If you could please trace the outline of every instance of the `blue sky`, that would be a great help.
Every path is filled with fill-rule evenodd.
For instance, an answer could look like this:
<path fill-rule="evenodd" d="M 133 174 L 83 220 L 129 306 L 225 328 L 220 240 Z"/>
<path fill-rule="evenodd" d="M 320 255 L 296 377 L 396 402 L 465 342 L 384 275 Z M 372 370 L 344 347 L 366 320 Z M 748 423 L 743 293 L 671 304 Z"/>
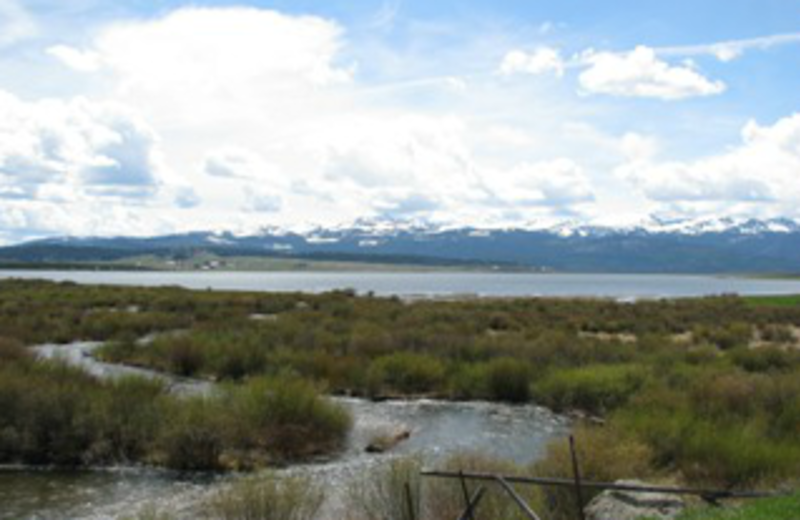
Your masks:
<path fill-rule="evenodd" d="M 566 220 L 616 225 L 636 224 L 654 218 L 800 218 L 800 2 L 787 0 L 678 2 L 504 1 L 268 2 L 184 1 L 0 0 L 0 243 L 53 235 L 155 234 L 194 229 L 254 230 L 264 226 L 341 225 L 358 218 L 394 218 L 479 226 L 545 225 Z"/>

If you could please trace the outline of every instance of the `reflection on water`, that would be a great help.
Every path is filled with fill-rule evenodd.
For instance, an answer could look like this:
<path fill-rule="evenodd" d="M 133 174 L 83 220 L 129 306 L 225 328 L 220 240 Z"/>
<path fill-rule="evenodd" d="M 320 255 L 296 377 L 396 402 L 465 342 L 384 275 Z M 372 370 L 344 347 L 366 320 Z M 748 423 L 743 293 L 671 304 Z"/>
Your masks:
<path fill-rule="evenodd" d="M 198 475 L 184 476 L 164 471 L 140 469 L 123 469 L 88 471 L 24 470 L 7 468 L 0 470 L 0 519 L 9 520 L 29 519 L 44 520 L 78 519 L 95 520 L 117 518 L 134 513 L 145 505 L 151 503 L 189 514 L 188 506 L 200 499 L 215 482 L 214 477 Z"/>
<path fill-rule="evenodd" d="M 408 298 L 423 297 L 448 297 L 468 295 L 499 297 L 549 296 L 560 297 L 603 297 L 624 300 L 666 297 L 693 297 L 724 294 L 757 295 L 762 294 L 800 294 L 800 280 L 759 279 L 728 276 L 699 275 L 619 274 L 562 274 L 463 272 L 412 273 L 336 272 L 109 272 L 0 270 L 0 279 L 9 278 L 46 279 L 56 281 L 73 281 L 79 283 L 148 286 L 178 286 L 194 289 L 203 289 L 318 293 L 338 289 L 353 289 L 361 293 L 373 292 L 379 295 L 396 295 Z"/>
<path fill-rule="evenodd" d="M 351 411 L 355 422 L 346 449 L 336 460 L 315 464 L 300 465 L 285 469 L 284 473 L 309 475 L 325 482 L 328 497 L 322 517 L 334 519 L 342 506 L 343 492 L 349 482 L 396 456 L 417 455 L 430 467 L 458 452 L 475 451 L 525 464 L 540 457 L 548 440 L 566 434 L 569 425 L 567 420 L 543 408 L 531 405 L 518 406 L 481 402 L 460 403 L 430 400 L 373 402 L 355 398 L 332 398 Z M 184 476 L 162 469 L 129 469 L 73 472 L 8 469 L 0 471 L 0 519 L 111 519 L 134 513 L 144 505 L 153 503 L 179 513 L 182 518 L 195 518 L 197 513 L 193 508 L 201 498 L 228 480 L 236 477 Z M 41 357 L 61 360 L 81 367 L 99 377 L 109 378 L 132 374 L 165 380 L 179 394 L 214 391 L 209 383 L 174 379 L 170 376 L 143 369 L 100 363 L 90 355 L 98 343 L 75 343 L 70 345 L 47 345 L 35 348 Z M 369 454 L 364 450 L 376 435 L 410 429 L 412 436 L 389 454 Z"/>

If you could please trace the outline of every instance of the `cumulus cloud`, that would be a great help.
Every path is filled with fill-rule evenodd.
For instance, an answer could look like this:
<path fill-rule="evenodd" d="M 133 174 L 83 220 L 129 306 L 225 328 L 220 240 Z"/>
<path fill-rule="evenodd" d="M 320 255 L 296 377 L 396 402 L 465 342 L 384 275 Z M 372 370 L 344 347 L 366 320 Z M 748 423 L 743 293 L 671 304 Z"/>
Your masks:
<path fill-rule="evenodd" d="M 88 63 L 100 64 L 118 74 L 127 90 L 159 91 L 172 90 L 194 96 L 198 91 L 210 95 L 242 95 L 255 85 L 268 87 L 272 90 L 288 89 L 301 84 L 323 85 L 350 80 L 350 70 L 334 65 L 334 59 L 341 45 L 341 28 L 333 22 L 313 16 L 295 17 L 264 9 L 238 7 L 234 8 L 183 8 L 158 19 L 114 25 L 102 32 L 88 49 L 74 49 L 62 45 L 52 48 L 50 52 L 81 69 Z"/>
<path fill-rule="evenodd" d="M 743 128 L 739 145 L 723 153 L 689 161 L 659 161 L 652 144 L 646 144 L 649 140 L 639 136 L 629 135 L 624 138 L 623 148 L 628 154 L 628 161 L 617 170 L 617 174 L 633 183 L 650 199 L 662 202 L 700 203 L 705 202 L 748 203 L 764 206 L 793 205 L 800 197 L 800 185 L 797 181 L 797 176 L 800 171 L 800 113 L 779 120 L 770 126 L 762 126 L 752 121 Z"/>
<path fill-rule="evenodd" d="M 196 191 L 187 187 L 177 188 L 174 198 L 175 203 L 178 207 L 183 209 L 194 208 L 201 204 L 202 200 L 198 195 Z"/>
<path fill-rule="evenodd" d="M 519 205 L 533 205 L 537 204 L 555 206 L 568 206 L 573 204 L 591 201 L 594 197 L 590 181 L 581 166 L 570 159 L 562 158 L 553 160 L 535 163 L 526 163 L 518 165 L 504 172 L 496 172 L 492 177 L 492 189 L 499 200 Z"/>
<path fill-rule="evenodd" d="M 65 45 L 56 45 L 47 49 L 47 53 L 60 61 L 67 66 L 78 71 L 85 72 L 93 72 L 98 70 L 101 66 L 100 56 L 96 52 L 90 51 L 84 51 Z"/>
<path fill-rule="evenodd" d="M 634 194 L 638 201 L 697 207 L 735 198 L 750 204 L 785 203 L 796 190 L 788 179 L 797 158 L 776 144 L 775 126 L 750 125 L 737 148 L 693 162 L 662 160 L 656 140 L 632 133 L 621 143 L 590 124 L 592 97 L 570 104 L 544 88 L 533 103 L 530 91 L 497 76 L 551 74 L 558 77 L 573 69 L 584 93 L 659 99 L 682 99 L 721 93 L 726 85 L 705 77 L 694 65 L 677 60 L 691 55 L 641 47 L 627 53 L 590 52 L 567 57 L 558 49 L 521 47 L 508 53 L 486 74 L 445 64 L 435 56 L 418 68 L 398 67 L 406 57 L 394 48 L 348 50 L 348 36 L 337 22 L 317 16 L 297 16 L 251 7 L 180 8 L 155 17 L 100 26 L 82 47 L 54 45 L 46 52 L 76 72 L 76 89 L 84 86 L 110 103 L 82 99 L 26 103 L 10 95 L 0 96 L 0 240 L 25 227 L 31 233 L 123 234 L 209 228 L 254 229 L 264 224 L 331 224 L 371 215 L 436 219 L 461 224 L 488 223 L 497 216 L 518 222 L 533 216 L 590 213 L 593 207 L 626 205 L 629 193 L 608 193 L 634 184 L 644 196 Z M 715 51 L 720 59 L 740 51 L 741 46 L 728 45 Z M 607 174 L 618 163 L 620 147 L 626 159 L 615 177 Z M 361 72 L 345 57 L 356 54 L 365 62 Z M 391 25 L 392 9 L 386 9 L 386 23 Z M 611 120 L 615 129 L 629 120 Z M 380 58 L 379 67 L 365 61 Z"/>
<path fill-rule="evenodd" d="M 157 138 L 152 130 L 127 109 L 118 105 L 107 103 L 93 103 L 81 98 L 69 101 L 47 100 L 32 103 L 23 101 L 8 93 L 0 91 L 0 193 L 14 198 L 30 198 L 49 194 L 65 196 L 76 195 L 89 191 L 102 195 L 144 196 L 151 193 L 157 187 L 160 164 L 156 148 Z"/>
<path fill-rule="evenodd" d="M 630 97 L 656 98 L 666 100 L 677 100 L 691 97 L 715 95 L 723 92 L 727 86 L 722 82 L 708 79 L 689 64 L 672 65 L 658 58 L 654 49 L 644 46 L 638 46 L 633 51 L 622 53 L 586 51 L 581 59 L 588 66 L 579 76 L 579 81 L 583 90 L 588 93 Z"/>
<path fill-rule="evenodd" d="M 536 75 L 540 74 L 551 73 L 557 76 L 562 76 L 564 72 L 565 64 L 558 50 L 547 47 L 541 47 L 531 52 L 527 52 L 518 49 L 510 51 L 504 56 L 499 68 L 499 72 L 504 75 L 520 74 L 519 73 Z"/>
<path fill-rule="evenodd" d="M 214 150 L 207 154 L 203 168 L 205 173 L 211 176 L 225 178 L 252 179 L 264 179 L 272 176 L 271 180 L 275 181 L 275 167 L 267 163 L 259 154 L 242 147 L 231 146 Z"/>
<path fill-rule="evenodd" d="M 412 189 L 443 201 L 447 199 L 466 202 L 482 195 L 474 158 L 466 141 L 467 126 L 461 119 L 454 117 L 439 118 L 427 116 L 406 114 L 395 117 L 351 118 L 332 128 L 347 128 L 347 132 L 322 136 L 327 150 L 324 160 L 324 174 L 327 179 L 337 181 L 348 180 L 363 188 L 379 190 L 404 188 Z"/>
<path fill-rule="evenodd" d="M 244 210 L 259 213 L 274 213 L 280 211 L 283 206 L 283 199 L 278 193 L 258 187 L 254 187 L 245 191 L 246 202 Z"/>

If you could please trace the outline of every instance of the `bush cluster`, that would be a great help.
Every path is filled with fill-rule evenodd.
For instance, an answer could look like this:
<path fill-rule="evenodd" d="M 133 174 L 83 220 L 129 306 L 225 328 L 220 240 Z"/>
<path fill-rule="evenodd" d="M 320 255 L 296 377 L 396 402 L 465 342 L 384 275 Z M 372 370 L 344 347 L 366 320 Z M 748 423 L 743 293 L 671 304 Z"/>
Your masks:
<path fill-rule="evenodd" d="M 159 382 L 133 377 L 101 382 L 79 370 L 56 363 L 35 361 L 15 342 L 0 339 L 0 463 L 75 466 L 141 462 L 157 464 L 180 470 L 218 470 L 299 461 L 341 449 L 350 427 L 350 418 L 345 411 L 320 396 L 314 384 L 293 377 L 257 378 L 239 386 L 227 387 L 211 396 L 175 397 Z"/>

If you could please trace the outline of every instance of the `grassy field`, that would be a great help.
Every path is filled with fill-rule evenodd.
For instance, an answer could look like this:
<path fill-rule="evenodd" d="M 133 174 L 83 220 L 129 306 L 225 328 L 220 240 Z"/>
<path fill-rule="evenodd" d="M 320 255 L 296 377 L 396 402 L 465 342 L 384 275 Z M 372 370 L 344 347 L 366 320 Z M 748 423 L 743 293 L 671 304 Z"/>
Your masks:
<path fill-rule="evenodd" d="M 690 511 L 681 516 L 677 520 L 800 520 L 800 494 L 791 496 L 776 498 L 764 499 L 744 504 L 740 507 L 722 509 L 716 508 L 698 509 Z"/>
<path fill-rule="evenodd" d="M 749 304 L 755 306 L 769 306 L 792 307 L 796 307 L 800 306 L 800 295 L 789 295 L 787 296 L 770 296 L 748 297 L 744 300 Z"/>
<path fill-rule="evenodd" d="M 191 254 L 171 255 L 155 255 L 151 254 L 126 257 L 116 260 L 76 261 L 69 262 L 57 261 L 33 262 L 11 261 L 0 261 L 0 270 L 68 270 L 101 271 L 115 270 L 130 271 L 161 271 L 182 272 L 205 271 L 242 272 L 401 272 L 405 273 L 428 272 L 539 272 L 533 268 L 508 264 L 491 264 L 485 263 L 449 261 L 438 259 L 390 257 L 376 257 L 352 255 L 352 259 L 279 256 L 223 256 L 208 252 L 199 252 Z"/>
<path fill-rule="evenodd" d="M 152 255 L 132 257 L 109 263 L 109 265 L 136 266 L 143 269 L 161 271 L 187 271 L 210 270 L 226 271 L 263 272 L 302 271 L 317 272 L 430 272 L 460 270 L 473 270 L 488 269 L 477 266 L 446 266 L 403 264 L 394 263 L 304 259 L 285 257 L 247 256 L 236 256 L 224 257 L 209 253 L 200 253 L 184 259 L 173 259 Z"/>
<path fill-rule="evenodd" d="M 7 350 L 0 372 L 0 460 L 80 465 L 133 459 L 182 467 L 181 460 L 198 460 L 188 446 L 203 454 L 206 466 L 225 468 L 272 463 L 333 450 L 347 430 L 347 419 L 317 403 L 319 393 L 355 394 L 373 398 L 427 396 L 448 399 L 539 403 L 558 411 L 594 417 L 575 423 L 585 477 L 601 480 L 635 478 L 737 488 L 790 485 L 800 479 L 800 301 L 796 298 L 748 298 L 726 297 L 621 303 L 608 300 L 526 299 L 409 302 L 339 291 L 320 295 L 212 292 L 167 288 L 104 287 L 29 281 L 0 281 L 0 333 Z M 153 388 L 124 393 L 78 373 L 27 359 L 19 346 L 81 339 L 106 342 L 99 354 L 108 361 L 146 366 L 180 375 L 217 380 L 227 389 L 225 401 L 154 409 L 141 403 L 170 401 Z M 544 459 L 528 471 L 541 475 L 571 475 L 569 456 L 562 442 L 552 446 Z M 555 494 L 542 500 L 568 517 L 571 497 Z M 134 421 L 115 422 L 121 409 Z M 277 401 L 255 399 L 265 393 L 276 396 Z M 155 333 L 155 340 L 143 344 L 139 339 Z M 297 427 L 320 435 L 297 435 Z M 143 395 L 129 403 L 123 396 Z"/>

